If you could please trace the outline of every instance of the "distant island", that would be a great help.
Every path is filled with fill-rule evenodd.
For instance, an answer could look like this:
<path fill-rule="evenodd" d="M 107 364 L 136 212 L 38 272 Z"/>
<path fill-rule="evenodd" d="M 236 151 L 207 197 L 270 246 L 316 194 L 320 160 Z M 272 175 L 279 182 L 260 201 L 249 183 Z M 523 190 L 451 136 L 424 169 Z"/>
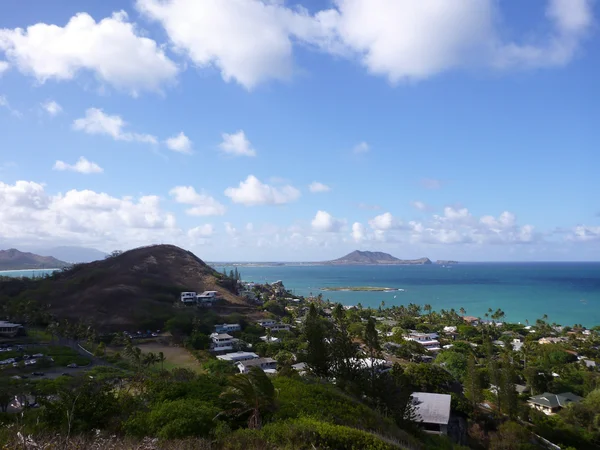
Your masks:
<path fill-rule="evenodd" d="M 448 260 L 438 260 L 437 259 L 436 264 L 445 265 L 458 264 L 458 261 Z"/>
<path fill-rule="evenodd" d="M 330 261 L 325 262 L 324 264 L 331 265 L 417 265 L 432 264 L 432 261 L 428 258 L 424 257 L 419 259 L 405 260 L 399 259 L 389 254 L 381 252 L 362 251 L 356 250 L 343 257 Z"/>
<path fill-rule="evenodd" d="M 16 270 L 61 268 L 70 266 L 70 264 L 50 256 L 41 256 L 33 253 L 23 252 L 13 248 L 6 250 L 0 250 L 0 271 L 9 270 Z"/>

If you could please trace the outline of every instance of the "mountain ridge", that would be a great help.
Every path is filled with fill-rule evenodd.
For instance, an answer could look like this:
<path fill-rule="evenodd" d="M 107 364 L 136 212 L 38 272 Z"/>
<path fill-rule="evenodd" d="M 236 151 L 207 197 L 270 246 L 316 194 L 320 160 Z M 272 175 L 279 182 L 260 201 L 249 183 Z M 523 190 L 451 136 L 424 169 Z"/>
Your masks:
<path fill-rule="evenodd" d="M 22 252 L 15 248 L 11 248 L 6 250 L 0 250 L 0 270 L 16 270 L 61 268 L 69 266 L 70 264 L 66 262 L 50 256 L 43 256 L 29 252 Z"/>
<path fill-rule="evenodd" d="M 356 250 L 340 258 L 326 262 L 326 264 L 335 265 L 415 265 L 432 264 L 431 260 L 426 257 L 415 259 L 403 260 L 395 257 L 387 253 L 377 251 L 378 252 Z"/>

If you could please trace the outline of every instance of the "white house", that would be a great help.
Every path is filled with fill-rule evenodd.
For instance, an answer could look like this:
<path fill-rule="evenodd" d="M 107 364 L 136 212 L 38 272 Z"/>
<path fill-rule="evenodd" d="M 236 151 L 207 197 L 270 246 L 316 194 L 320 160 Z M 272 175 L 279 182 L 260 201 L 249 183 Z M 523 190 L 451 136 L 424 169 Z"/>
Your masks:
<path fill-rule="evenodd" d="M 272 332 L 285 331 L 290 331 L 290 327 L 288 324 L 282 323 L 273 323 L 275 324 L 268 325 L 264 325 L 264 328 L 269 328 Z"/>
<path fill-rule="evenodd" d="M 438 340 L 437 341 L 438 335 L 437 333 L 428 333 L 412 332 L 404 338 L 407 340 L 414 341 L 419 343 L 429 351 L 434 352 L 440 351 L 440 344 Z"/>
<path fill-rule="evenodd" d="M 266 336 L 261 336 L 260 339 L 261 340 L 264 342 L 276 343 L 280 342 L 280 339 L 276 337 L 272 336 L 269 339 L 269 337 L 265 335 Z"/>
<path fill-rule="evenodd" d="M 270 327 L 276 324 L 277 323 L 275 320 L 271 319 L 266 319 L 264 320 L 258 321 L 258 324 L 263 327 Z"/>
<path fill-rule="evenodd" d="M 236 363 L 242 361 L 246 361 L 254 359 L 258 359 L 260 357 L 256 353 L 239 351 L 240 352 L 235 352 L 217 356 L 217 359 L 230 362 Z"/>
<path fill-rule="evenodd" d="M 218 292 L 216 291 L 205 291 L 202 293 L 197 295 L 196 300 L 198 306 L 203 307 L 207 307 L 212 306 L 215 301 L 218 300 Z"/>
<path fill-rule="evenodd" d="M 13 337 L 17 335 L 20 329 L 24 327 L 20 324 L 12 323 L 5 321 L 0 321 L 0 336 L 9 337 Z"/>
<path fill-rule="evenodd" d="M 215 332 L 218 333 L 229 333 L 234 332 L 241 331 L 241 326 L 238 324 L 217 324 L 219 325 L 215 325 Z"/>
<path fill-rule="evenodd" d="M 181 302 L 185 304 L 191 304 L 196 303 L 197 299 L 197 293 L 195 292 L 181 292 L 180 297 Z"/>
<path fill-rule="evenodd" d="M 447 434 L 448 423 L 450 419 L 451 401 L 451 396 L 446 394 L 429 393 L 419 392 L 412 393 L 413 404 L 415 408 L 415 421 L 419 423 L 425 432 L 432 434 Z"/>
<path fill-rule="evenodd" d="M 241 373 L 247 373 L 251 367 L 258 367 L 267 373 L 276 373 L 277 360 L 271 358 L 259 358 L 238 362 L 237 366 Z"/>
<path fill-rule="evenodd" d="M 239 341 L 228 334 L 214 333 L 210 335 L 211 341 L 212 339 L 211 351 L 216 352 L 220 352 L 224 351 L 233 350 L 235 342 Z"/>

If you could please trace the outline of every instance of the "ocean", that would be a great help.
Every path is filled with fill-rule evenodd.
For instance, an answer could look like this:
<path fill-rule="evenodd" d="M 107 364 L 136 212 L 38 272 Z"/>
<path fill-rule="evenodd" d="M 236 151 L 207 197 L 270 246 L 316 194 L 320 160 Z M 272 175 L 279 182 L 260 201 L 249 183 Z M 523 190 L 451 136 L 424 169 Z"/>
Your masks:
<path fill-rule="evenodd" d="M 489 308 L 501 308 L 506 314 L 505 320 L 512 322 L 532 322 L 546 314 L 549 321 L 565 325 L 582 324 L 588 327 L 600 325 L 600 263 L 462 263 L 444 267 L 436 264 L 413 266 L 320 266 L 294 265 L 278 266 L 242 266 L 238 268 L 244 280 L 262 283 L 280 280 L 297 295 L 307 296 L 322 293 L 323 297 L 348 305 L 361 304 L 365 306 L 379 307 L 382 301 L 388 306 L 412 303 L 421 305 L 430 304 L 434 310 L 465 308 L 467 314 L 482 318 Z M 370 286 L 402 289 L 402 291 L 378 292 L 322 291 L 324 287 L 341 287 L 345 286 Z M 1 271 L 0 276 L 40 276 L 53 270 Z M 225 267 L 215 264 L 215 268 L 220 271 Z M 227 271 L 233 268 L 225 265 Z"/>
<path fill-rule="evenodd" d="M 388 306 L 412 303 L 421 305 L 430 304 L 434 310 L 465 308 L 467 314 L 482 318 L 489 308 L 500 308 L 506 313 L 505 320 L 511 322 L 532 322 L 546 314 L 549 321 L 565 325 L 582 324 L 588 327 L 600 325 L 600 263 L 464 263 L 443 267 L 438 264 L 411 266 L 238 266 L 243 280 L 265 283 L 280 280 L 297 295 L 322 294 L 326 298 L 348 305 L 355 305 L 360 303 L 364 306 L 379 307 L 382 301 Z M 340 287 L 344 286 L 371 286 L 403 289 L 403 291 L 380 292 L 320 291 L 325 287 Z M 224 266 L 215 265 L 216 269 L 221 271 Z"/>
<path fill-rule="evenodd" d="M 25 269 L 23 270 L 18 270 L 0 271 L 0 276 L 13 277 L 41 277 L 47 274 L 50 274 L 59 269 Z"/>

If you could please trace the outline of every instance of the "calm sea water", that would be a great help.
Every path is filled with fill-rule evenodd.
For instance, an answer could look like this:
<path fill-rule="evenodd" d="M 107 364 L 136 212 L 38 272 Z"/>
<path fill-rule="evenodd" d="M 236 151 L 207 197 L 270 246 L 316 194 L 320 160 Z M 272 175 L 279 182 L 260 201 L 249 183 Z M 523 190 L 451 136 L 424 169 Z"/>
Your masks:
<path fill-rule="evenodd" d="M 600 324 L 600 263 L 463 263 L 447 267 L 436 265 L 410 266 L 287 266 L 265 267 L 238 267 L 244 281 L 267 282 L 282 280 L 285 286 L 299 295 L 305 295 L 322 293 L 324 297 L 348 305 L 360 304 L 377 308 L 383 300 L 386 306 L 414 303 L 420 305 L 431 304 L 434 310 L 465 308 L 468 315 L 483 317 L 488 308 L 501 308 L 506 314 L 506 320 L 513 322 L 533 322 L 547 313 L 550 322 L 570 325 L 580 323 L 589 327 Z M 397 292 L 360 292 L 320 291 L 321 287 L 372 286 L 405 289 Z M 218 271 L 224 266 L 217 266 Z"/>
<path fill-rule="evenodd" d="M 0 272 L 0 276 L 13 277 L 41 277 L 47 274 L 50 274 L 59 269 L 27 269 L 25 270 L 1 271 Z"/>

